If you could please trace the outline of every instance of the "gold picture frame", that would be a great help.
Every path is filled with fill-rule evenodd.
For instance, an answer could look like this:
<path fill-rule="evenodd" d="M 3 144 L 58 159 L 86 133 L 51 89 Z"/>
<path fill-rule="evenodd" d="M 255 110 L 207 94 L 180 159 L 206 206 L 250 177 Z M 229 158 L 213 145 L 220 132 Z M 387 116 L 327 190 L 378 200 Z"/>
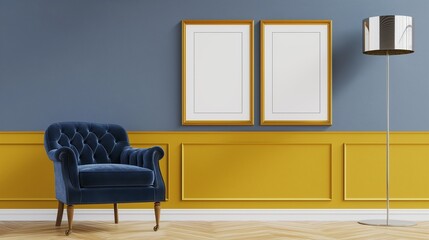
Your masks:
<path fill-rule="evenodd" d="M 254 57 L 254 24 L 253 20 L 182 20 L 182 125 L 254 125 L 254 106 L 253 91 L 254 71 L 253 67 Z"/>
<path fill-rule="evenodd" d="M 260 90 L 261 100 L 260 125 L 332 125 L 332 20 L 262 20 L 260 24 L 261 33 L 260 37 L 261 61 L 260 70 L 261 86 Z"/>

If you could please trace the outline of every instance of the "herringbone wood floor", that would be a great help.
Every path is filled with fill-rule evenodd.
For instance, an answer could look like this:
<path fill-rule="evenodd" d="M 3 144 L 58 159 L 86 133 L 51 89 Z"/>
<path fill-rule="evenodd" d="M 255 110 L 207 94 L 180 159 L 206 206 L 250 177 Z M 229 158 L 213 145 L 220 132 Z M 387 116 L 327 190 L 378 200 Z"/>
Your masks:
<path fill-rule="evenodd" d="M 244 240 L 259 239 L 263 240 L 272 239 L 313 239 L 317 240 L 338 239 L 344 240 L 357 239 L 375 239 L 379 240 L 396 239 L 400 240 L 417 239 L 429 239 L 429 222 L 420 222 L 417 226 L 411 227 L 376 227 L 360 225 L 354 222 L 161 222 L 160 229 L 158 232 L 153 232 L 153 222 L 120 222 L 118 225 L 111 222 L 99 222 L 95 221 L 87 222 L 75 222 L 72 234 L 67 237 L 63 235 L 66 228 L 67 222 L 65 221 L 61 227 L 55 227 L 53 222 L 0 222 L 0 239 L 25 239 L 34 240 L 41 239 L 45 240 L 50 239 L 66 239 L 70 240 L 75 239 L 101 239 L 105 240 L 112 239 L 169 239 L 173 240 L 178 239 L 196 239 L 200 240 L 211 239 L 240 239 Z"/>

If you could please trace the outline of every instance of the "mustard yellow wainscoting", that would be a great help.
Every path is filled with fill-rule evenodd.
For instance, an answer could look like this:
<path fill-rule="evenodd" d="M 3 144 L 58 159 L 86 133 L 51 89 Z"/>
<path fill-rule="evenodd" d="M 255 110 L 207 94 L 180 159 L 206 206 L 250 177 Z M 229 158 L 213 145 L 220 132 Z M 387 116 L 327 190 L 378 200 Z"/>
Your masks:
<path fill-rule="evenodd" d="M 384 208 L 383 195 L 385 191 L 384 165 L 385 157 L 384 132 L 129 132 L 130 143 L 136 147 L 159 145 L 166 151 L 165 157 L 161 161 L 161 167 L 168 191 L 168 201 L 163 204 L 163 208 Z M 0 132 L 0 208 L 56 208 L 54 189 L 53 166 L 43 149 L 43 132 Z M 391 136 L 391 188 L 393 200 L 391 204 L 392 208 L 429 208 L 429 132 L 393 132 Z M 151 203 L 137 203 L 135 204 L 120 204 L 120 208 L 153 208 Z M 111 205 L 86 205 L 81 208 L 111 208 Z"/>
<path fill-rule="evenodd" d="M 311 143 L 303 144 L 239 144 L 196 143 L 198 144 L 182 144 L 182 200 L 280 200 L 331 200 L 331 168 L 332 164 L 331 151 L 331 144 L 315 144 Z M 203 182 L 205 187 L 200 187 Z"/>
<path fill-rule="evenodd" d="M 344 150 L 345 158 L 345 200 L 384 200 L 386 192 L 386 176 L 378 173 L 386 171 L 386 151 L 385 144 L 369 143 L 357 143 L 355 144 L 345 144 Z M 391 182 L 392 187 L 390 196 L 392 200 L 429 201 L 429 144 L 421 143 L 402 143 L 400 144 L 392 144 L 390 148 L 390 165 Z M 367 188 L 361 186 L 372 186 Z"/>

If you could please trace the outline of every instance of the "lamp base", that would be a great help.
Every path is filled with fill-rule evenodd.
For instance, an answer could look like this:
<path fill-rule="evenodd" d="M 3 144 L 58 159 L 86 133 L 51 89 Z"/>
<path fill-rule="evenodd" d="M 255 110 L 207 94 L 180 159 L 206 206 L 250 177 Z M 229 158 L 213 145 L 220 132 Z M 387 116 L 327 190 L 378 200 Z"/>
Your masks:
<path fill-rule="evenodd" d="M 389 219 L 388 224 L 386 219 L 376 219 L 372 220 L 363 220 L 358 222 L 358 223 L 363 225 L 378 226 L 382 226 L 401 227 L 408 227 L 417 225 L 417 223 L 415 222 L 408 221 L 394 220 L 390 220 Z"/>

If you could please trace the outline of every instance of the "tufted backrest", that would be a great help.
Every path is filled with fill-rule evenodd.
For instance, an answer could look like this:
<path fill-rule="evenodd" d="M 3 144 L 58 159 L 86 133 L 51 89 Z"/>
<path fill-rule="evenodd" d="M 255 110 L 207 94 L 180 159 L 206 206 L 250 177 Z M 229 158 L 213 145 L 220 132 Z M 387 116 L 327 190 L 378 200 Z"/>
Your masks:
<path fill-rule="evenodd" d="M 79 165 L 101 163 L 120 163 L 120 155 L 124 147 L 129 146 L 128 136 L 125 130 L 121 126 L 112 124 L 102 124 L 82 122 L 61 122 L 59 123 L 55 123 L 49 126 L 45 133 L 45 148 L 47 152 L 63 147 L 70 147 L 74 152 Z"/>

